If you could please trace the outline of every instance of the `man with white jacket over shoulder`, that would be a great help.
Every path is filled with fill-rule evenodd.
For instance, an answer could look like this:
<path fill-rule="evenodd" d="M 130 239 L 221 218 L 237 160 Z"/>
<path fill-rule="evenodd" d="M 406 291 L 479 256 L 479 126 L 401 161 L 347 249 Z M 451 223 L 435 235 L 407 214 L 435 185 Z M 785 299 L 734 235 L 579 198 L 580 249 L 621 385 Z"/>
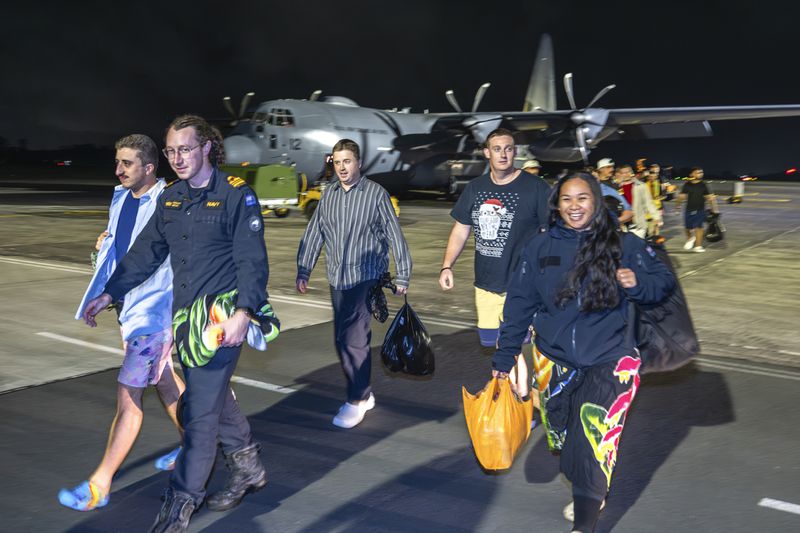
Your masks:
<path fill-rule="evenodd" d="M 175 374 L 172 363 L 172 272 L 168 259 L 150 278 L 130 291 L 116 307 L 122 335 L 125 354 L 118 378 L 116 415 L 113 421 L 106 450 L 99 466 L 87 480 L 72 489 L 62 489 L 59 493 L 59 503 L 76 510 L 88 511 L 105 506 L 108 502 L 112 478 L 129 452 L 140 430 L 143 418 L 142 399 L 145 388 L 153 384 L 168 414 L 180 431 L 177 415 L 178 401 L 185 388 L 183 381 Z M 109 210 L 109 224 L 98 240 L 98 253 L 95 272 L 75 316 L 80 321 L 88 302 L 100 294 L 117 266 L 155 211 L 158 197 L 166 185 L 164 179 L 157 179 L 158 150 L 152 139 L 139 133 L 121 138 L 116 144 L 116 175 L 121 183 L 115 189 Z M 180 447 L 156 461 L 156 467 L 163 470 L 172 469 Z"/>

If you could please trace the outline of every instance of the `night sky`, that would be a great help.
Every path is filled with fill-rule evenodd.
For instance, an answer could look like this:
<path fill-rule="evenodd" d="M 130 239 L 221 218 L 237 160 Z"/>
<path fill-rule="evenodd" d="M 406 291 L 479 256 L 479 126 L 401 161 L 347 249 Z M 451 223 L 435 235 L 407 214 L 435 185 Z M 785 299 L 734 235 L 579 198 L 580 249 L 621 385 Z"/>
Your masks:
<path fill-rule="evenodd" d="M 13 147 L 23 138 L 32 150 L 84 143 L 107 145 L 129 132 L 145 132 L 160 140 L 165 126 L 178 114 L 192 111 L 213 119 L 225 118 L 221 97 L 230 94 L 236 105 L 244 92 L 255 90 L 257 101 L 279 98 L 305 98 L 318 87 L 326 94 L 348 96 L 364 106 L 386 108 L 411 106 L 413 110 L 450 111 L 443 92 L 452 87 L 465 108 L 470 105 L 475 90 L 484 80 L 493 82 L 481 110 L 520 110 L 541 33 L 553 35 L 557 78 L 573 71 L 578 105 L 585 104 L 601 87 L 614 82 L 618 87 L 600 102 L 605 107 L 641 107 L 800 103 L 798 64 L 800 9 L 788 2 L 750 1 L 591 2 L 559 1 L 320 1 L 244 2 L 18 2 L 4 6 L 0 23 L 1 80 L 0 85 L 0 133 Z M 642 155 L 675 166 L 701 165 L 712 171 L 769 173 L 800 164 L 800 118 L 711 123 L 716 135 L 712 139 L 602 143 L 590 159 L 610 156 L 622 162 Z M 568 107 L 559 82 L 558 108 Z"/>

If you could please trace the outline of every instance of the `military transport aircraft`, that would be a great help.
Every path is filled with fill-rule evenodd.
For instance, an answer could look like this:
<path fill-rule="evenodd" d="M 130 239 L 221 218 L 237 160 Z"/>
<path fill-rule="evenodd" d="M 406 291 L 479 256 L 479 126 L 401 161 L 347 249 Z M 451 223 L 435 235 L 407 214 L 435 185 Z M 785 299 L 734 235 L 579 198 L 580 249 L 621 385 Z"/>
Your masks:
<path fill-rule="evenodd" d="M 463 111 L 452 91 L 446 91 L 446 97 L 455 111 L 448 113 L 411 113 L 409 109 L 385 110 L 361 107 L 350 99 L 339 96 L 322 97 L 317 90 L 306 100 L 274 100 L 260 103 L 250 117 L 243 117 L 253 92 L 246 95 L 237 116 L 227 96 L 224 103 L 234 118 L 232 133 L 224 140 L 228 163 L 270 164 L 276 163 L 292 165 L 313 181 L 324 175 L 326 158 L 335 142 L 342 138 L 351 138 L 361 145 L 363 171 L 391 191 L 414 189 L 434 189 L 455 192 L 460 176 L 471 177 L 483 172 L 485 165 L 480 149 L 489 131 L 502 126 L 514 131 L 518 145 L 540 160 L 568 162 L 587 161 L 590 151 L 604 140 L 691 137 L 712 135 L 708 121 L 793 116 L 800 116 L 800 105 L 688 107 L 614 109 L 598 107 L 597 102 L 615 86 L 604 87 L 584 108 L 576 106 L 571 73 L 564 75 L 563 82 L 570 109 L 557 110 L 552 41 L 546 33 L 541 39 L 522 111 L 479 111 L 479 105 L 490 84 L 485 82 L 477 91 L 469 111 Z"/>

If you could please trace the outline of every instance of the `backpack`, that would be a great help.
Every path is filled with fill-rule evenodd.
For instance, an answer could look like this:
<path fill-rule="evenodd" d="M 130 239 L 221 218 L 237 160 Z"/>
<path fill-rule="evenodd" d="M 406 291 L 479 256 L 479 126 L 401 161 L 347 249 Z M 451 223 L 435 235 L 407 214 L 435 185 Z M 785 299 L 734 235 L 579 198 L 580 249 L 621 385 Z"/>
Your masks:
<path fill-rule="evenodd" d="M 676 286 L 667 298 L 656 304 L 640 304 L 629 300 L 628 317 L 628 337 L 638 349 L 642 361 L 641 374 L 669 371 L 682 367 L 701 351 L 685 297 L 666 249 L 660 244 L 648 239 L 648 243 L 659 259 L 666 265 L 676 278 Z"/>

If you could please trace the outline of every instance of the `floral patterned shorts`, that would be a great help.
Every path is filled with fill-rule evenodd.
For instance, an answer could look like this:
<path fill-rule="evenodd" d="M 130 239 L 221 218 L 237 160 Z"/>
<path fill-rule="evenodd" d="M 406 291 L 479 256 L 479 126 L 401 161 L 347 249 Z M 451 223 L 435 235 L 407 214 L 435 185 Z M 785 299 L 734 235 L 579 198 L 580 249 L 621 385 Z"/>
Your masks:
<path fill-rule="evenodd" d="M 148 335 L 135 337 L 123 343 L 125 354 L 118 378 L 118 382 L 124 385 L 141 388 L 157 384 L 163 372 L 167 366 L 172 366 L 172 352 L 173 340 L 172 331 L 170 327 L 166 330 Z"/>

